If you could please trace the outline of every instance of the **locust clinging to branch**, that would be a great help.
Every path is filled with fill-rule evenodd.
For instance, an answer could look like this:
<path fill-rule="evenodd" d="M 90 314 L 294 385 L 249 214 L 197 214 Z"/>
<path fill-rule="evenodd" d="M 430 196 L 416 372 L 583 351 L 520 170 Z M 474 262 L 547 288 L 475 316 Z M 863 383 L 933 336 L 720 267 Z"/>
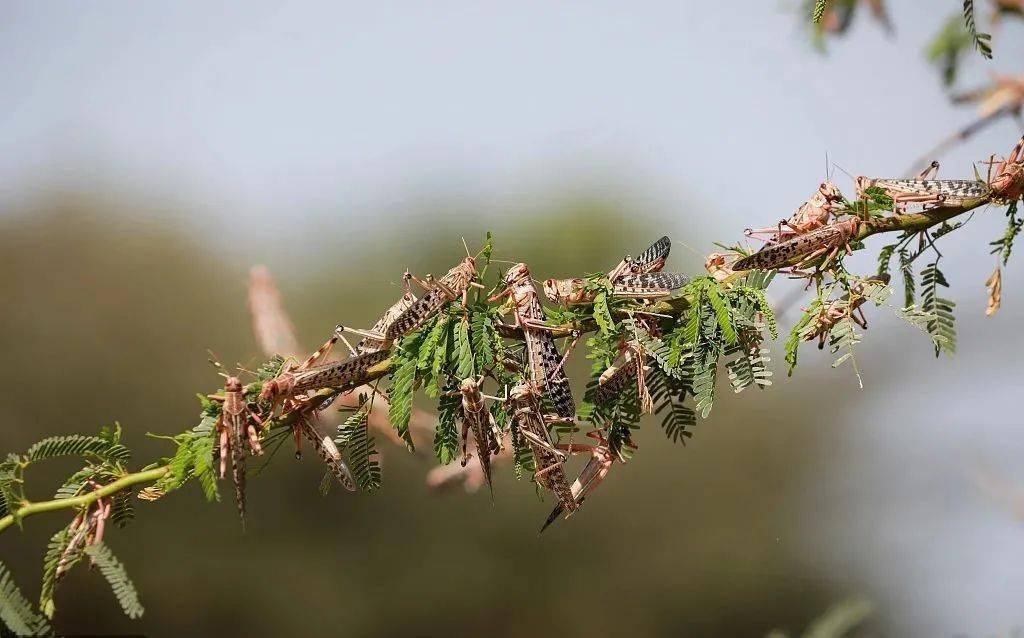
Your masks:
<path fill-rule="evenodd" d="M 593 492 L 607 476 L 617 458 L 608 441 L 598 432 L 590 432 L 586 435 L 599 441 L 596 445 L 578 444 L 557 445 L 558 450 L 565 450 L 568 454 L 581 453 L 589 453 L 591 458 L 584 467 L 579 476 L 573 483 L 570 488 L 575 509 L 579 508 L 589 494 Z M 572 508 L 567 514 L 565 505 L 561 502 L 555 506 L 540 530 L 541 534 L 565 512 L 567 517 L 573 513 Z"/>
<path fill-rule="evenodd" d="M 244 441 L 247 440 L 253 453 L 262 454 L 258 431 L 254 424 L 262 425 L 261 419 L 247 406 L 241 381 L 236 377 L 228 377 L 225 386 L 224 402 L 216 426 L 219 438 L 220 476 L 224 478 L 228 457 L 230 456 L 232 468 L 232 476 L 235 487 L 236 502 L 243 525 L 245 520 L 245 484 L 246 478 Z"/>
<path fill-rule="evenodd" d="M 864 190 L 872 186 L 881 188 L 892 197 L 898 208 L 905 208 L 908 203 L 921 203 L 926 209 L 941 206 L 957 206 L 978 200 L 991 199 L 994 203 L 1004 204 L 1019 200 L 1024 192 L 1024 137 L 1022 137 L 1005 160 L 995 161 L 994 156 L 990 159 L 987 178 L 983 180 L 977 174 L 975 180 L 941 180 L 931 179 L 938 170 L 938 162 L 934 162 L 916 179 L 885 179 L 861 177 L 856 178 L 858 195 L 863 197 Z"/>
<path fill-rule="evenodd" d="M 575 418 L 576 410 L 569 383 L 564 371 L 564 359 L 559 353 L 554 339 L 551 335 L 528 267 L 521 262 L 512 266 L 504 277 L 505 291 L 492 297 L 491 302 L 507 295 L 511 298 L 516 326 L 522 329 L 525 341 L 530 378 L 537 387 L 542 389 L 551 401 L 558 417 Z"/>
<path fill-rule="evenodd" d="M 663 236 L 644 251 L 635 260 L 627 256 L 607 274 L 608 281 L 612 284 L 612 295 L 619 297 L 650 300 L 668 296 L 683 286 L 690 280 L 686 276 L 673 273 L 661 273 L 671 248 L 671 242 L 667 236 Z M 587 280 L 582 278 L 546 279 L 543 288 L 545 296 L 552 302 L 568 305 L 584 304 L 593 302 L 597 293 L 588 289 Z"/>
<path fill-rule="evenodd" d="M 766 245 L 758 251 L 735 262 L 730 268 L 734 271 L 739 271 L 759 269 L 768 270 L 791 266 L 796 268 L 817 258 L 824 256 L 819 269 L 823 269 L 843 250 L 850 252 L 848 244 L 860 229 L 861 219 L 854 217 L 821 228 L 779 243 Z"/>
<path fill-rule="evenodd" d="M 763 238 L 770 243 L 777 243 L 820 228 L 828 224 L 845 199 L 837 187 L 830 180 L 822 183 L 812 197 L 799 208 L 795 214 L 788 219 L 780 221 L 777 226 L 758 229 L 746 229 L 745 234 L 749 237 Z"/>
<path fill-rule="evenodd" d="M 552 492 L 566 510 L 574 511 L 577 505 L 572 493 L 565 474 L 564 463 L 565 454 L 557 449 L 550 440 L 545 417 L 541 411 L 540 391 L 532 382 L 526 382 L 513 387 L 508 394 L 515 409 L 513 422 L 521 435 L 525 438 L 532 449 L 537 468 L 534 478 L 542 487 Z"/>
<path fill-rule="evenodd" d="M 438 280 L 425 283 L 427 290 L 423 297 L 414 302 L 397 316 L 388 326 L 383 335 L 384 341 L 390 343 L 422 326 L 446 306 L 460 298 L 464 300 L 469 287 L 476 282 L 477 274 L 474 257 L 468 256 Z"/>
<path fill-rule="evenodd" d="M 863 312 L 863 306 L 869 298 L 872 287 L 888 285 L 891 277 L 887 274 L 883 274 L 856 281 L 850 287 L 850 291 L 841 298 L 833 301 L 822 308 L 815 320 L 812 330 L 805 333 L 804 340 L 808 341 L 819 340 L 818 348 L 823 349 L 829 334 L 834 326 L 847 316 L 863 328 L 867 329 L 867 319 Z"/>
<path fill-rule="evenodd" d="M 357 385 L 364 380 L 369 369 L 387 359 L 390 354 L 388 350 L 378 350 L 356 355 L 344 361 L 318 365 L 312 364 L 326 356 L 326 350 L 339 338 L 336 334 L 328 343 L 297 368 L 287 368 L 276 377 L 265 382 L 261 392 L 261 399 L 275 403 L 284 402 L 294 402 L 295 398 L 306 392 L 345 385 Z"/>
<path fill-rule="evenodd" d="M 872 187 L 883 189 L 893 200 L 895 206 L 898 211 L 904 211 L 908 204 L 921 204 L 926 210 L 942 206 L 957 206 L 973 200 L 983 199 L 991 196 L 993 190 L 989 183 L 980 179 L 970 180 L 945 180 L 933 179 L 939 168 L 938 162 L 934 162 L 916 178 L 909 179 L 857 177 L 855 181 L 858 197 L 863 199 L 867 197 L 866 190 Z"/>
<path fill-rule="evenodd" d="M 491 456 L 498 454 L 501 450 L 501 433 L 498 429 L 493 417 L 484 402 L 484 396 L 481 392 L 479 382 L 472 378 L 467 378 L 461 382 L 459 391 L 462 398 L 462 408 L 463 428 L 462 432 L 463 450 L 463 468 L 468 463 L 467 448 L 468 431 L 472 431 L 480 466 L 489 489 L 493 490 L 491 479 Z"/>

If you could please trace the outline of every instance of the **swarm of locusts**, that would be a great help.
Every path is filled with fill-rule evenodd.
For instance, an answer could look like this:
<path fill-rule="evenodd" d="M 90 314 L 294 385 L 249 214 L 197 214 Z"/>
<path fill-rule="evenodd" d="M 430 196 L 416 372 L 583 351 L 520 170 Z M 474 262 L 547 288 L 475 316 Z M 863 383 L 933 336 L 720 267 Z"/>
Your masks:
<path fill-rule="evenodd" d="M 635 436 L 645 415 L 656 415 L 669 439 L 685 443 L 698 420 L 709 416 L 721 385 L 736 392 L 773 383 L 768 344 L 779 337 L 776 317 L 766 290 L 780 272 L 816 292 L 785 340 L 785 358 L 792 374 L 801 343 L 814 342 L 836 355 L 834 366 L 850 360 L 860 379 L 854 351 L 867 324 L 867 304 L 887 305 L 892 282 L 903 281 L 905 302 L 895 313 L 930 336 L 937 354 L 955 349 L 954 303 L 940 294 L 948 284 L 939 267 L 941 240 L 989 207 L 1006 207 L 1006 230 L 992 245 L 998 266 L 987 282 L 991 294 L 986 314 L 994 314 L 1003 300 L 1002 272 L 1024 223 L 1016 209 L 1024 191 L 1024 137 L 1004 160 L 990 157 L 972 179 L 936 179 L 937 162 L 914 179 L 855 177 L 855 200 L 847 199 L 832 181 L 823 182 L 791 216 L 745 232 L 755 251 L 740 242 L 707 256 L 702 276 L 689 277 L 666 269 L 672 246 L 667 235 L 603 272 L 538 280 L 528 264 L 494 259 L 493 238 L 438 277 L 403 273 L 401 294 L 368 329 L 337 324 L 323 344 L 307 357 L 275 356 L 253 370 L 226 371 L 222 390 L 201 396 L 201 422 L 173 439 L 176 453 L 132 473 L 126 468 L 131 454 L 120 441 L 120 428 L 105 429 L 97 436 L 50 437 L 0 463 L 0 531 L 34 513 L 70 509 L 74 515 L 51 542 L 45 565 L 41 609 L 52 614 L 54 588 L 67 571 L 86 556 L 110 576 L 128 613 L 142 613 L 122 570 L 101 542 L 111 522 L 121 525 L 131 519 L 133 488 L 139 500 L 155 501 L 195 480 L 209 499 L 217 499 L 219 480 L 232 482 L 237 508 L 244 524 L 251 456 L 269 457 L 291 438 L 298 458 L 307 444 L 325 468 L 321 490 L 337 482 L 348 491 L 372 491 L 382 486 L 379 456 L 369 423 L 387 428 L 393 439 L 413 449 L 414 397 L 419 393 L 438 403 L 432 450 L 446 470 L 442 484 L 462 475 L 466 485 L 487 484 L 492 500 L 501 497 L 493 482 L 499 464 L 511 465 L 517 477 L 531 483 L 552 509 L 540 529 L 578 513 L 617 467 L 628 464 L 640 449 Z M 57 456 L 82 456 L 87 464 L 68 478 L 53 502 L 30 503 L 25 496 L 23 474 L 30 464 Z M 896 241 L 880 248 L 877 272 L 858 276 L 845 262 L 870 236 L 893 232 Z M 259 331 L 289 324 L 286 318 L 271 313 L 256 322 Z M 569 375 L 582 375 L 581 350 L 591 364 L 587 383 L 573 389 Z M 274 306 L 274 295 L 264 295 L 253 308 Z M 263 338 L 263 343 L 294 344 L 294 339 Z M 918 270 L 917 260 L 927 254 L 932 262 Z M 336 411 L 346 414 L 340 425 L 330 422 Z"/>
<path fill-rule="evenodd" d="M 244 513 L 244 460 L 247 452 L 262 454 L 261 437 L 286 420 L 297 445 L 308 440 L 333 476 L 348 490 L 377 487 L 372 458 L 357 454 L 354 470 L 344 461 L 353 433 L 333 439 L 319 432 L 320 418 L 341 389 L 364 392 L 360 418 L 373 409 L 387 409 L 396 429 L 409 446 L 408 406 L 417 387 L 439 400 L 442 411 L 434 448 L 443 463 L 461 456 L 461 466 L 476 465 L 493 497 L 492 465 L 509 459 L 556 503 L 545 525 L 577 511 L 617 464 L 627 462 L 637 448 L 632 436 L 641 414 L 668 411 L 666 428 L 683 429 L 711 407 L 715 365 L 724 358 L 735 389 L 771 383 L 764 334 L 775 322 L 763 291 L 775 272 L 803 279 L 819 293 L 790 340 L 817 341 L 819 347 L 852 348 L 856 328 L 866 329 L 865 302 L 882 299 L 892 276 L 886 271 L 862 277 L 848 272 L 842 262 L 872 230 L 911 214 L 934 215 L 991 204 L 1011 205 L 1024 193 L 1024 138 L 1004 161 L 990 158 L 985 178 L 936 180 L 937 162 L 915 179 L 856 177 L 856 200 L 847 200 L 834 182 L 826 181 L 789 217 L 745 235 L 764 244 L 752 253 L 740 247 L 707 258 L 708 276 L 695 279 L 664 270 L 672 247 L 668 237 L 660 238 L 634 258 L 627 256 L 606 273 L 538 281 L 525 263 L 510 264 L 490 286 L 482 275 L 491 265 L 492 245 L 466 257 L 439 278 L 404 273 L 402 294 L 369 330 L 338 325 L 325 344 L 303 361 L 284 361 L 245 391 L 237 377 L 228 377 L 216 426 L 220 477 L 231 464 L 239 510 Z M 594 366 L 592 381 L 581 406 L 575 401 L 566 364 L 585 334 Z M 925 299 L 922 308 L 904 308 L 908 318 L 929 329 L 941 350 L 944 309 L 940 301 Z M 904 233 L 917 239 L 921 253 L 943 232 L 925 229 Z M 327 360 L 340 339 L 349 355 L 336 363 Z M 577 453 L 589 458 L 574 480 L 570 462 Z M 380 387 L 379 378 L 391 375 L 391 388 Z M 361 338 L 354 347 L 345 334 Z M 795 349 L 786 356 L 795 365 Z M 685 406 L 689 394 L 697 406 Z"/>
<path fill-rule="evenodd" d="M 303 439 L 314 448 L 331 475 L 348 490 L 376 488 L 380 478 L 366 449 L 356 452 L 353 472 L 343 457 L 353 457 L 353 429 L 365 428 L 366 414 L 380 404 L 408 446 L 408 410 L 415 388 L 439 399 L 442 411 L 434 448 L 442 462 L 451 462 L 461 449 L 461 465 L 477 464 L 493 497 L 492 464 L 508 459 L 556 503 L 544 526 L 576 512 L 618 463 L 627 462 L 637 448 L 632 435 L 641 414 L 668 411 L 666 429 L 683 429 L 711 407 L 715 364 L 725 359 L 735 389 L 771 383 L 763 335 L 775 322 L 763 291 L 776 272 L 815 284 L 820 296 L 798 327 L 797 340 L 836 344 L 836 331 L 868 327 L 863 305 L 889 287 L 890 273 L 855 276 L 841 262 L 869 232 L 917 207 L 925 215 L 976 207 L 984 203 L 1011 205 L 1024 193 L 1024 137 L 1004 160 L 989 159 L 986 178 L 936 180 L 937 161 L 915 179 L 856 177 L 856 201 L 847 200 L 835 183 L 826 180 L 792 216 L 745 235 L 764 244 L 752 253 L 740 247 L 707 258 L 708 276 L 695 279 L 664 270 L 672 247 L 668 237 L 659 238 L 635 258 L 626 256 L 606 273 L 537 281 L 525 263 L 510 264 L 491 287 L 483 283 L 493 249 L 490 240 L 479 254 L 467 256 L 439 278 L 403 274 L 403 293 L 369 330 L 338 325 L 327 341 L 304 361 L 282 361 L 245 388 L 237 376 L 228 377 L 223 393 L 210 396 L 220 407 L 215 430 L 220 477 L 233 476 L 238 510 L 245 517 L 245 455 L 262 453 L 264 440 L 283 422 L 292 433 L 298 456 Z M 346 422 L 347 436 L 333 438 L 320 432 L 321 416 L 342 390 L 364 393 L 354 424 Z M 571 389 L 566 364 L 585 333 L 594 365 L 593 379 L 580 408 Z M 917 236 L 922 251 L 940 232 L 906 231 L 906 237 Z M 568 462 L 577 453 L 589 458 L 574 480 Z M 327 361 L 340 340 L 349 352 L 341 361 Z M 909 312 L 920 323 L 940 321 L 925 311 Z M 380 387 L 381 377 L 392 376 L 391 388 Z M 686 408 L 687 394 L 695 398 L 696 408 Z M 361 338 L 354 347 L 345 334 Z M 786 357 L 795 365 L 795 350 Z"/>

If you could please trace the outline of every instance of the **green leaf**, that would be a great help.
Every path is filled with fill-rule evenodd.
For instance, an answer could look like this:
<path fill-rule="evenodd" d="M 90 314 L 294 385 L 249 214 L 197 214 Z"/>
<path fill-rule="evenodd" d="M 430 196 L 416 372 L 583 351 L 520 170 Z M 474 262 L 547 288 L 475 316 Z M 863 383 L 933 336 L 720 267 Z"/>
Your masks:
<path fill-rule="evenodd" d="M 429 339 L 433 341 L 436 335 L 438 340 L 435 345 L 434 354 L 429 376 L 424 387 L 426 395 L 437 398 L 444 383 L 442 376 L 445 364 L 448 360 L 453 338 L 450 317 L 446 316 L 440 319 Z"/>
<path fill-rule="evenodd" d="M 729 344 L 737 343 L 737 335 L 732 321 L 730 309 L 722 297 L 717 285 L 712 285 L 707 287 L 707 297 L 713 309 L 723 335 Z"/>
<path fill-rule="evenodd" d="M 1017 218 L 1018 205 L 1018 201 L 1013 201 L 1006 210 L 1007 226 L 1002 237 L 995 241 L 989 243 L 994 247 L 990 254 L 997 254 L 1005 266 L 1010 258 L 1015 240 L 1024 227 L 1024 218 Z"/>
<path fill-rule="evenodd" d="M 963 8 L 964 20 L 966 29 L 973 41 L 975 49 L 984 57 L 991 60 L 993 56 L 991 46 L 991 35 L 978 32 L 976 26 L 974 4 L 974 0 L 964 0 Z"/>
<path fill-rule="evenodd" d="M 615 332 L 615 323 L 611 313 L 608 301 L 608 294 L 607 289 L 601 289 L 596 296 L 593 305 L 593 317 L 597 325 L 600 332 L 607 335 Z"/>
<path fill-rule="evenodd" d="M 469 321 L 464 319 L 460 321 L 455 329 L 455 351 L 457 370 L 457 375 L 460 380 L 476 377 L 474 355 L 471 343 L 469 328 Z"/>
<path fill-rule="evenodd" d="M 472 313 L 470 325 L 471 329 L 470 334 L 471 347 L 475 358 L 476 369 L 482 372 L 495 365 L 496 355 L 492 335 L 494 328 L 493 320 L 485 310 Z"/>
<path fill-rule="evenodd" d="M 915 304 L 915 284 L 912 258 L 909 252 L 905 249 L 899 250 L 900 267 L 903 278 L 905 298 L 904 302 L 904 306 L 908 307 Z"/>
<path fill-rule="evenodd" d="M 138 593 L 123 566 L 104 543 L 100 542 L 89 546 L 84 551 L 98 568 L 109 584 L 125 615 L 133 619 L 141 617 L 144 613 L 144 609 L 139 600 Z"/>
<path fill-rule="evenodd" d="M 363 406 L 338 426 L 339 434 L 335 441 L 339 448 L 348 454 L 349 466 L 360 488 L 365 491 L 370 492 L 374 491 L 382 485 L 381 469 L 373 438 L 368 429 L 368 409 Z"/>
<path fill-rule="evenodd" d="M 25 456 L 28 461 L 33 462 L 63 456 L 92 456 L 112 462 L 125 463 L 130 459 L 130 452 L 125 446 L 112 442 L 105 438 L 95 436 L 73 435 L 47 437 L 36 443 L 29 448 Z"/>
<path fill-rule="evenodd" d="M 884 246 L 880 251 L 878 258 L 878 263 L 877 276 L 883 276 L 890 273 L 890 268 L 891 260 L 897 246 L 897 244 L 892 244 Z"/>
<path fill-rule="evenodd" d="M 52 631 L 45 617 L 36 611 L 17 586 L 6 565 L 0 562 L 0 619 L 3 623 L 14 635 L 23 636 L 29 636 L 50 635 Z"/>
<path fill-rule="evenodd" d="M 417 362 L 415 358 L 409 357 L 401 359 L 393 370 L 391 378 L 392 384 L 389 390 L 389 419 L 392 426 L 405 442 L 410 451 L 415 448 L 409 428 L 411 418 L 413 402 L 413 390 L 416 374 Z"/>
<path fill-rule="evenodd" d="M 815 3 L 812 15 L 812 22 L 816 24 L 820 23 L 822 19 L 827 8 L 828 0 L 815 0 Z"/>
<path fill-rule="evenodd" d="M 454 388 L 450 388 L 448 392 L 441 394 L 438 409 L 438 422 L 435 432 L 434 443 L 434 451 L 440 464 L 446 465 L 456 459 L 459 453 L 459 434 L 456 421 L 461 413 L 461 397 L 455 393 Z"/>
<path fill-rule="evenodd" d="M 938 287 L 944 287 L 948 288 L 949 284 L 935 262 L 927 266 L 921 273 L 922 301 L 921 307 L 922 311 L 936 318 L 926 324 L 927 331 L 933 338 L 936 356 L 943 352 L 951 356 L 956 352 L 956 329 L 954 313 L 955 303 L 938 295 Z"/>
<path fill-rule="evenodd" d="M 811 305 L 796 324 L 792 328 L 785 344 L 785 360 L 789 363 L 788 376 L 792 375 L 798 363 L 799 348 L 806 335 L 806 331 L 813 326 L 817 319 L 823 306 L 823 301 L 819 298 L 813 301 Z"/>
<path fill-rule="evenodd" d="M 72 536 L 67 526 L 54 534 L 49 541 L 47 550 L 44 556 L 42 581 L 39 605 L 42 611 L 47 617 L 52 618 L 55 611 L 54 597 L 57 584 L 57 569 L 70 543 Z M 65 560 L 65 568 L 69 569 L 82 558 L 82 552 L 80 548 L 77 552 L 70 553 Z"/>

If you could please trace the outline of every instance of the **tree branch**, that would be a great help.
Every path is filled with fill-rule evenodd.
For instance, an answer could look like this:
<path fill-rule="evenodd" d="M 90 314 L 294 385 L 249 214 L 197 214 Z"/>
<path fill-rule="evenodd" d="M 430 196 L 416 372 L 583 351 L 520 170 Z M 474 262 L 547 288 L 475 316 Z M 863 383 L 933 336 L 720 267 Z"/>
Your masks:
<path fill-rule="evenodd" d="M 42 513 L 74 508 L 90 504 L 103 497 L 111 495 L 134 485 L 156 481 L 162 477 L 170 471 L 169 465 L 126 475 L 115 481 L 93 491 L 76 497 L 34 503 L 25 501 L 9 514 L 0 519 L 0 532 L 26 517 Z"/>

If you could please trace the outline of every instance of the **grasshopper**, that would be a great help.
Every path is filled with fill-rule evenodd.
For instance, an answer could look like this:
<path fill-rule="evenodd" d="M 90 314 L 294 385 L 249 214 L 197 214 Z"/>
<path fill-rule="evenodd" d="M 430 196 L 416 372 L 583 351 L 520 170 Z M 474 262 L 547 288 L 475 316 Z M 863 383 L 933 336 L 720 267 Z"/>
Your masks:
<path fill-rule="evenodd" d="M 576 503 L 565 475 L 564 464 L 565 454 L 552 445 L 540 404 L 540 392 L 535 383 L 526 382 L 513 387 L 508 394 L 515 408 L 513 422 L 532 449 L 537 468 L 534 478 L 541 487 L 551 491 L 567 511 L 575 511 Z"/>
<path fill-rule="evenodd" d="M 386 349 L 395 341 L 405 335 L 418 329 L 448 305 L 461 297 L 466 304 L 469 286 L 483 287 L 476 281 L 478 277 L 474 257 L 468 256 L 437 281 L 429 277 L 425 280 L 414 277 L 407 271 L 403 277 L 406 287 L 403 297 L 382 316 L 371 330 L 359 330 L 339 325 L 339 329 L 361 335 L 365 338 L 359 345 L 359 351 L 363 352 L 372 349 Z M 422 298 L 417 299 L 412 294 L 407 282 L 411 279 L 427 291 Z"/>
<path fill-rule="evenodd" d="M 821 256 L 825 257 L 818 269 L 821 270 L 843 250 L 850 253 L 849 242 L 856 234 L 860 228 L 861 220 L 855 217 L 831 224 L 810 232 L 776 244 L 767 245 L 758 251 L 735 262 L 730 268 L 734 271 L 755 270 L 771 270 L 791 265 L 796 268 Z"/>
<path fill-rule="evenodd" d="M 738 253 L 730 251 L 725 253 L 714 252 L 709 254 L 706 259 L 705 264 L 706 271 L 719 283 L 726 283 L 741 275 L 733 270 L 734 263 L 743 256 Z"/>
<path fill-rule="evenodd" d="M 758 229 L 746 229 L 745 236 L 763 239 L 769 243 L 777 243 L 820 228 L 828 224 L 835 212 L 843 202 L 844 198 L 838 188 L 830 180 L 821 184 L 817 192 L 796 211 L 789 219 L 780 221 L 777 226 Z"/>
<path fill-rule="evenodd" d="M 1011 151 L 1009 157 L 995 165 L 995 176 L 988 180 L 993 193 L 993 200 L 999 203 L 1011 203 L 1021 198 L 1024 193 L 1024 137 L 1022 137 Z"/>
<path fill-rule="evenodd" d="M 689 280 L 681 275 L 668 273 L 658 274 L 664 266 L 671 248 L 671 242 L 667 236 L 663 236 L 640 254 L 635 260 L 628 255 L 606 275 L 613 286 L 613 295 L 641 299 L 654 299 L 666 296 Z M 596 294 L 586 290 L 587 281 L 582 278 L 569 278 L 567 279 L 549 279 L 544 282 L 543 288 L 545 296 L 552 302 L 567 305 L 574 305 L 594 302 Z"/>
<path fill-rule="evenodd" d="M 612 294 L 617 297 L 647 300 L 654 300 L 668 296 L 689 282 L 689 277 L 675 273 L 655 272 L 657 273 L 626 274 L 621 276 L 612 283 Z M 552 302 L 570 305 L 591 303 L 595 300 L 597 292 L 586 290 L 587 280 L 580 278 L 570 278 L 568 279 L 549 279 L 544 282 L 544 294 Z"/>
<path fill-rule="evenodd" d="M 560 445 L 555 447 L 564 449 L 569 455 L 580 452 L 591 453 L 591 458 L 584 467 L 579 476 L 570 487 L 574 508 L 566 512 L 567 508 L 561 502 L 557 504 L 546 520 L 540 531 L 541 534 L 565 512 L 567 518 L 582 505 L 587 496 L 595 490 L 608 475 L 617 457 L 608 442 L 600 433 L 595 431 L 586 435 L 599 441 L 596 445 L 576 444 Z"/>
<path fill-rule="evenodd" d="M 246 439 L 253 454 L 262 454 L 258 432 L 254 424 L 262 426 L 262 422 L 259 416 L 249 408 L 245 399 L 242 383 L 237 377 L 228 377 L 225 386 L 224 402 L 215 427 L 219 436 L 220 478 L 225 476 L 228 456 L 230 455 L 237 507 L 244 527 L 245 515 L 245 483 L 246 479 L 244 442 Z"/>
<path fill-rule="evenodd" d="M 462 397 L 463 417 L 463 427 L 462 434 L 463 454 L 462 467 L 466 466 L 468 461 L 467 448 L 468 431 L 472 430 L 481 469 L 489 489 L 493 492 L 491 477 L 491 456 L 500 453 L 501 449 L 500 442 L 502 436 L 492 415 L 484 404 L 484 396 L 481 392 L 479 382 L 472 378 L 467 378 L 461 382 L 459 391 Z"/>
<path fill-rule="evenodd" d="M 631 384 L 636 383 L 641 411 L 649 414 L 653 412 L 653 400 L 646 385 L 646 373 L 649 367 L 645 365 L 642 345 L 635 342 L 631 342 L 621 347 L 625 363 L 621 366 L 612 365 L 603 372 L 599 378 L 595 399 L 597 406 L 605 405 L 613 400 Z"/>
<path fill-rule="evenodd" d="M 557 415 L 564 418 L 574 418 L 576 410 L 568 380 L 563 369 L 565 360 L 558 352 L 554 339 L 549 333 L 550 327 L 544 321 L 545 317 L 528 267 L 523 262 L 512 266 L 503 278 L 507 289 L 491 298 L 491 302 L 507 295 L 511 298 L 517 327 L 522 329 L 525 340 L 531 380 L 538 387 L 543 388 L 551 400 Z"/>
<path fill-rule="evenodd" d="M 819 340 L 818 348 L 823 349 L 830 331 L 839 321 L 848 316 L 862 328 L 867 329 L 867 320 L 862 307 L 867 300 L 871 287 L 879 285 L 887 285 L 890 280 L 890 275 L 882 274 L 857 281 L 850 287 L 850 291 L 841 298 L 830 303 L 821 310 L 815 321 L 815 329 L 804 337 L 805 341 Z"/>
<path fill-rule="evenodd" d="M 926 209 L 944 206 L 959 206 L 973 200 L 989 198 L 993 193 L 993 186 L 980 178 L 973 180 L 945 180 L 933 179 L 939 168 L 939 162 L 933 162 L 917 178 L 909 179 L 870 178 L 863 176 L 855 178 L 857 194 L 862 199 L 866 198 L 865 190 L 871 187 L 881 188 L 893 199 L 896 210 L 904 211 L 908 204 L 921 204 Z"/>
<path fill-rule="evenodd" d="M 608 280 L 614 281 L 624 274 L 641 274 L 659 272 L 664 266 L 671 250 L 671 242 L 668 236 L 662 236 L 640 254 L 635 260 L 627 255 L 613 270 L 608 273 Z"/>
<path fill-rule="evenodd" d="M 395 317 L 383 332 L 383 341 L 390 343 L 422 326 L 430 319 L 441 311 L 445 306 L 461 297 L 465 303 L 468 289 L 478 278 L 474 257 L 468 256 L 437 281 L 420 282 L 427 290 L 423 297 L 412 303 Z"/>
<path fill-rule="evenodd" d="M 403 276 L 403 293 L 399 300 L 386 311 L 356 346 L 356 351 L 361 354 L 366 352 L 380 350 L 386 348 L 388 344 L 387 340 L 383 338 L 377 338 L 369 335 L 385 335 L 392 324 L 408 310 L 418 300 L 412 292 L 409 283 L 413 276 L 407 269 Z"/>
<path fill-rule="evenodd" d="M 390 354 L 388 350 L 376 350 L 356 355 L 344 361 L 318 365 L 314 365 L 325 357 L 340 336 L 340 330 L 336 330 L 335 335 L 298 367 L 288 367 L 276 377 L 265 382 L 260 395 L 261 399 L 276 404 L 283 401 L 293 400 L 298 394 L 322 388 L 353 384 L 357 384 L 363 379 L 370 368 L 386 360 Z"/>
<path fill-rule="evenodd" d="M 68 528 L 69 540 L 58 561 L 55 573 L 55 580 L 60 580 L 64 575 L 76 562 L 81 552 L 85 547 L 102 542 L 105 529 L 105 525 L 111 514 L 112 504 L 109 499 L 100 497 L 93 504 L 87 505 L 81 509 L 72 521 Z M 89 485 L 97 490 L 100 486 L 90 479 Z"/>
<path fill-rule="evenodd" d="M 299 454 L 300 437 L 305 437 L 317 452 L 326 465 L 330 473 L 334 475 L 344 488 L 351 492 L 355 492 L 357 488 L 353 477 L 349 469 L 342 459 L 340 452 L 332 439 L 326 435 L 322 437 L 310 421 L 305 418 L 301 418 L 294 428 L 296 443 L 297 457 Z"/>

